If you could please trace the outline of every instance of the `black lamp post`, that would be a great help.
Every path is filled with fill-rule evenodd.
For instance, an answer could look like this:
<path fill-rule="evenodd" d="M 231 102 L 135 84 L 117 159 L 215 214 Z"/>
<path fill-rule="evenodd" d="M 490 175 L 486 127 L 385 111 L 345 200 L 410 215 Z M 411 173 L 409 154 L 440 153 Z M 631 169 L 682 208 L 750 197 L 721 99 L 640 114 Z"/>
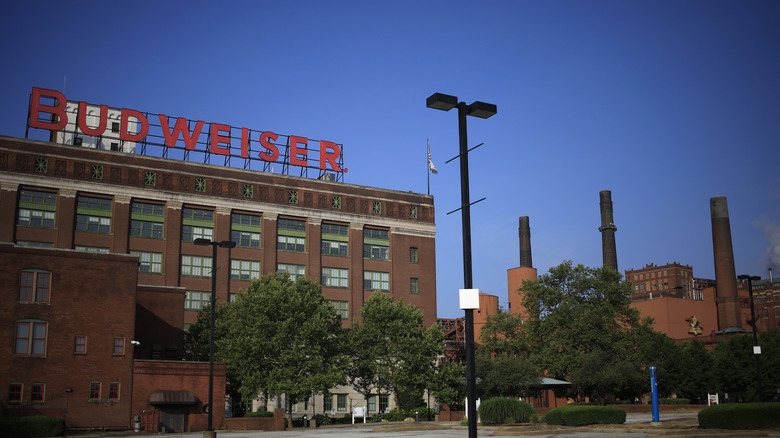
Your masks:
<path fill-rule="evenodd" d="M 752 281 L 761 280 L 760 276 L 739 275 L 738 279 L 743 280 L 747 280 L 750 301 L 751 317 L 751 324 L 753 329 L 754 351 L 758 394 L 758 401 L 762 403 L 762 390 L 760 366 L 760 347 L 757 338 L 757 322 L 755 316 L 753 295 L 752 288 Z"/>
<path fill-rule="evenodd" d="M 470 220 L 469 180 L 468 165 L 468 151 L 466 120 L 466 116 L 472 116 L 485 119 L 497 114 L 497 107 L 492 104 L 476 101 L 469 105 L 464 102 L 458 102 L 458 97 L 439 93 L 435 93 L 426 99 L 426 107 L 446 111 L 456 107 L 458 108 L 459 146 L 461 190 L 463 253 L 464 288 L 473 289 L 472 272 Z M 474 348 L 474 324 L 473 309 L 465 309 L 467 388 L 467 410 L 469 414 L 468 423 L 469 438 L 475 438 L 477 434 L 476 387 Z"/>
<path fill-rule="evenodd" d="M 214 367 L 214 343 L 216 294 L 216 269 L 217 247 L 228 248 L 236 247 L 236 243 L 232 241 L 220 241 L 218 242 L 203 238 L 196 238 L 193 243 L 197 245 L 205 246 L 210 245 L 213 247 L 212 260 L 212 268 L 211 272 L 212 284 L 210 302 L 210 332 L 209 355 L 209 379 L 208 406 L 207 436 L 214 436 L 213 421 L 213 389 Z"/>

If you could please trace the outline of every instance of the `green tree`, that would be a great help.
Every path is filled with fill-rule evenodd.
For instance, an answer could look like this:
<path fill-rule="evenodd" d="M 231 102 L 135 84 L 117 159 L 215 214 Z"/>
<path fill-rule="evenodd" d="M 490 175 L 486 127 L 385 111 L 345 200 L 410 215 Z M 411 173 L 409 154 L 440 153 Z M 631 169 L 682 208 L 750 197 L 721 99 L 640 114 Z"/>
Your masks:
<path fill-rule="evenodd" d="M 640 321 L 639 311 L 630 307 L 632 288 L 631 284 L 622 280 L 621 274 L 608 267 L 588 268 L 581 265 L 573 266 L 572 261 L 566 261 L 533 281 L 524 281 L 522 288 L 525 295 L 522 302 L 529 316 L 519 333 L 525 340 L 519 344 L 528 344 L 530 359 L 547 371 L 553 377 L 565 379 L 576 369 L 580 367 L 586 354 L 593 351 L 599 351 L 619 357 L 625 357 L 628 352 L 635 352 L 632 333 L 650 324 L 651 320 Z"/>
<path fill-rule="evenodd" d="M 340 318 L 334 308 L 324 298 L 319 285 L 303 277 L 294 282 L 287 276 L 274 273 L 253 281 L 245 292 L 238 294 L 233 302 L 221 306 L 216 326 L 216 358 L 227 363 L 228 374 L 238 381 L 238 390 L 244 400 L 251 400 L 259 394 L 286 394 L 291 405 L 314 394 L 321 393 L 344 381 L 344 337 Z"/>
<path fill-rule="evenodd" d="M 487 348 L 480 348 L 475 359 L 475 372 L 477 380 L 477 393 L 480 398 L 503 397 L 515 397 L 528 396 L 537 389 L 540 380 L 541 370 L 525 358 L 521 356 L 516 356 L 503 353 L 494 355 Z"/>
<path fill-rule="evenodd" d="M 728 395 L 727 402 L 751 402 L 756 400 L 757 390 L 753 352 L 753 340 L 751 334 L 743 334 L 730 337 L 717 343 L 710 354 L 713 365 L 713 373 L 718 392 Z"/>
<path fill-rule="evenodd" d="M 593 401 L 597 401 L 603 404 L 619 399 L 624 400 L 633 400 L 649 390 L 650 373 L 645 373 L 637 360 L 616 355 L 595 349 L 585 354 L 581 365 L 570 373 L 570 379 L 575 390 L 581 394 L 586 395 Z"/>
<path fill-rule="evenodd" d="M 420 396 L 431 380 L 435 370 L 436 360 L 443 350 L 443 335 L 437 326 L 426 328 L 423 322 L 423 313 L 418 307 L 405 305 L 402 300 L 395 303 L 390 295 L 377 293 L 364 303 L 361 312 L 361 321 L 355 322 L 348 336 L 350 348 L 350 363 L 347 370 L 348 383 L 365 396 L 378 392 L 385 391 L 394 394 L 396 403 L 401 409 L 407 407 L 398 405 L 400 391 L 418 391 Z"/>
<path fill-rule="evenodd" d="M 465 365 L 448 359 L 449 358 L 443 357 L 439 361 L 432 379 L 429 388 L 436 401 L 441 405 L 445 404 L 451 406 L 454 410 L 462 409 L 464 405 L 464 401 L 467 395 L 466 374 Z"/>

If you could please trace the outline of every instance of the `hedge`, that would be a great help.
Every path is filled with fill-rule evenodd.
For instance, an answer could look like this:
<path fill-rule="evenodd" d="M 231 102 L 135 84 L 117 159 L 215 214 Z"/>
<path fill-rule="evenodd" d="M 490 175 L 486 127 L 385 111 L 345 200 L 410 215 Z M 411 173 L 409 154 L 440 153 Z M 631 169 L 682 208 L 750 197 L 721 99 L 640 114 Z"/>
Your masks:
<path fill-rule="evenodd" d="M 699 412 L 698 417 L 700 428 L 737 429 L 735 430 L 750 429 L 775 428 L 780 427 L 780 403 L 729 403 L 723 404 L 713 405 L 703 409 Z"/>
<path fill-rule="evenodd" d="M 536 414 L 534 408 L 527 402 L 507 397 L 496 397 L 481 402 L 478 410 L 480 422 L 486 425 L 512 423 L 528 423 Z"/>
<path fill-rule="evenodd" d="M 244 416 L 247 417 L 273 417 L 275 413 L 268 411 L 258 411 L 256 412 L 246 412 Z"/>
<path fill-rule="evenodd" d="M 571 426 L 579 426 L 591 424 L 623 424 L 626 419 L 626 411 L 618 407 L 589 405 L 567 405 L 550 410 L 544 417 L 542 421 L 549 424 Z"/>
<path fill-rule="evenodd" d="M 29 416 L 25 417 L 0 417 L 0 430 L 3 436 L 7 436 L 19 438 L 27 438 L 46 437 L 63 436 L 65 429 L 65 425 L 63 420 L 59 418 L 42 416 Z"/>

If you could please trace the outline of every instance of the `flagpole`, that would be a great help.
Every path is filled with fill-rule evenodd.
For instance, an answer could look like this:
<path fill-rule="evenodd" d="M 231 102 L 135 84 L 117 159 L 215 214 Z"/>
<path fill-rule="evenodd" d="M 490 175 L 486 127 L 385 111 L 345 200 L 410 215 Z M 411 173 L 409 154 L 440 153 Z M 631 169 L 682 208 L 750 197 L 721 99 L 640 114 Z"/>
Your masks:
<path fill-rule="evenodd" d="M 430 195 L 430 167 L 429 160 L 430 160 L 429 156 L 430 152 L 429 147 L 429 140 L 428 138 L 426 139 L 427 145 L 426 163 L 427 175 L 427 194 Z"/>

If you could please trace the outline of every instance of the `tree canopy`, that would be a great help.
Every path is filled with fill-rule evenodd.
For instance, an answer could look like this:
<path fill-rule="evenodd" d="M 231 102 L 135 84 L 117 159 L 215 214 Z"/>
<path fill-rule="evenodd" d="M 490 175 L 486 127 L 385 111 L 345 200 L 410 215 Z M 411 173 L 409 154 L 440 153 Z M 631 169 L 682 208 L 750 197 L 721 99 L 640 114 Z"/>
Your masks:
<path fill-rule="evenodd" d="M 404 304 L 402 300 L 394 301 L 390 295 L 377 293 L 365 302 L 361 310 L 361 320 L 354 323 L 348 337 L 350 345 L 350 364 L 347 371 L 349 383 L 366 397 L 375 392 L 385 391 L 394 394 L 397 405 L 401 391 L 418 391 L 421 396 L 435 370 L 437 357 L 443 352 L 443 334 L 437 326 L 425 328 L 422 312 L 418 307 Z"/>
<path fill-rule="evenodd" d="M 238 391 L 246 401 L 253 399 L 259 394 L 286 394 L 290 402 L 307 399 L 312 393 L 321 393 L 343 382 L 345 365 L 343 360 L 344 336 L 340 318 L 334 308 L 324 298 L 319 285 L 303 277 L 294 282 L 287 276 L 274 273 L 253 281 L 245 292 L 238 294 L 233 302 L 221 306 L 216 325 L 216 359 L 226 362 L 229 376 L 238 381 Z"/>

